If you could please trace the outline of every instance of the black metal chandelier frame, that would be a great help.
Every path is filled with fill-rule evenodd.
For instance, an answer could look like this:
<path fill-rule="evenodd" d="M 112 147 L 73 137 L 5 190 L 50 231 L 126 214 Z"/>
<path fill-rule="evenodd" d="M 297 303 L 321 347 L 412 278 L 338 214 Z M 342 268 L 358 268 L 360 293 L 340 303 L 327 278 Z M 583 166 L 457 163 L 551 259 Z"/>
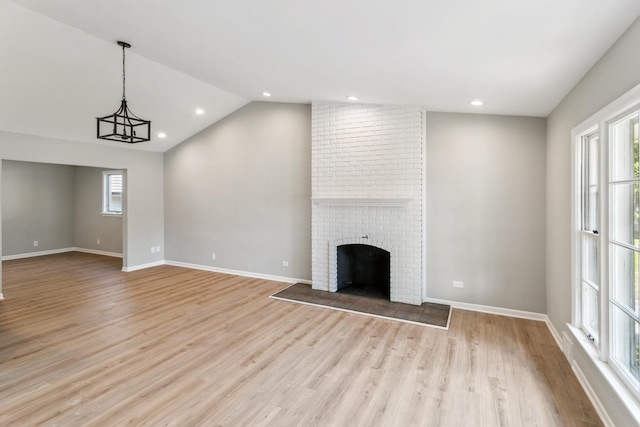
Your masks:
<path fill-rule="evenodd" d="M 116 43 L 122 47 L 122 98 L 120 108 L 115 112 L 109 115 L 97 118 L 97 138 L 107 140 L 130 143 L 136 143 L 150 141 L 151 129 L 151 121 L 142 119 L 131 112 L 127 104 L 126 95 L 125 49 L 130 48 L 130 43 L 119 41 Z"/>

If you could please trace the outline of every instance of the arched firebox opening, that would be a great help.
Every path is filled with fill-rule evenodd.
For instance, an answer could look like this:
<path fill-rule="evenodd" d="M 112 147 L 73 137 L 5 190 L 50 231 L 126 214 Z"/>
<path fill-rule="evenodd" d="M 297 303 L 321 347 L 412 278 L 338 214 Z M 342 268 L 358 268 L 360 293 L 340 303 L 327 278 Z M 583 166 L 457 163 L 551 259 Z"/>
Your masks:
<path fill-rule="evenodd" d="M 390 252 L 370 245 L 358 244 L 348 244 L 337 246 L 337 291 L 376 298 L 390 299 Z"/>

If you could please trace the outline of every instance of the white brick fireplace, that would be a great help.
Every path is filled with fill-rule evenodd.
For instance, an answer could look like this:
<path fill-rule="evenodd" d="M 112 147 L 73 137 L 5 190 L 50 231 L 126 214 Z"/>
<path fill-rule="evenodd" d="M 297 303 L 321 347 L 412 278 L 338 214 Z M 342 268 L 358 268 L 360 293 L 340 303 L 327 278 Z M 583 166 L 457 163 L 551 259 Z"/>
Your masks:
<path fill-rule="evenodd" d="M 413 107 L 327 103 L 312 103 L 312 285 L 314 289 L 336 292 L 337 288 L 336 251 L 340 244 L 363 244 L 375 246 L 390 252 L 390 300 L 420 305 L 423 301 L 424 249 L 424 111 Z"/>

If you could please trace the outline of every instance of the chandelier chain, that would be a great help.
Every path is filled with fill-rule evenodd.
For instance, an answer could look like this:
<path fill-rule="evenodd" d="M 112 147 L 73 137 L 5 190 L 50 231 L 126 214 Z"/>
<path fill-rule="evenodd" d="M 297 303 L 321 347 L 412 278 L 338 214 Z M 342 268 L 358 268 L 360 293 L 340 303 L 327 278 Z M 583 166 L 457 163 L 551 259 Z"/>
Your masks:
<path fill-rule="evenodd" d="M 122 66 L 123 94 L 122 99 L 125 100 L 126 100 L 125 83 L 126 78 L 125 67 L 125 50 L 126 48 L 124 44 L 123 44 L 122 48 L 123 54 Z"/>

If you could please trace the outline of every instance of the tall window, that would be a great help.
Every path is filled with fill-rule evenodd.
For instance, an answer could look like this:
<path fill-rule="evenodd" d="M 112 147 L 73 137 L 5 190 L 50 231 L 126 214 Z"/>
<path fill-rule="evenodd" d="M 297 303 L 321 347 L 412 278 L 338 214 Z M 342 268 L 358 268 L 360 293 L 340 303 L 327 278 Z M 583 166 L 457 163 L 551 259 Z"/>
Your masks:
<path fill-rule="evenodd" d="M 640 323 L 638 297 L 638 255 L 640 251 L 639 218 L 640 211 L 639 194 L 640 178 L 638 168 L 638 126 L 639 112 L 635 111 L 609 124 L 609 145 L 610 167 L 609 179 L 610 193 L 610 271 L 611 289 L 610 294 L 611 338 L 611 359 L 617 367 L 637 385 L 640 378 Z"/>
<path fill-rule="evenodd" d="M 102 213 L 109 215 L 118 215 L 122 213 L 122 191 L 123 187 L 122 182 L 122 171 L 103 171 L 103 208 Z"/>
<path fill-rule="evenodd" d="M 598 346 L 599 340 L 600 312 L 599 308 L 600 292 L 600 270 L 599 249 L 600 245 L 599 222 L 599 176 L 598 172 L 599 154 L 599 137 L 597 131 L 581 136 L 579 144 L 580 160 L 580 199 L 581 210 L 580 221 L 580 253 L 581 305 L 580 309 L 581 325 L 588 338 Z"/>
<path fill-rule="evenodd" d="M 575 174 L 574 235 L 575 260 L 573 293 L 574 299 L 573 323 L 580 328 L 593 344 L 600 359 L 607 362 L 612 371 L 640 398 L 640 303 L 639 280 L 640 248 L 640 146 L 638 136 L 640 116 L 640 91 L 634 107 L 628 108 L 631 104 L 596 115 L 593 123 L 586 122 L 582 125 L 583 131 L 574 130 L 576 162 Z"/>

